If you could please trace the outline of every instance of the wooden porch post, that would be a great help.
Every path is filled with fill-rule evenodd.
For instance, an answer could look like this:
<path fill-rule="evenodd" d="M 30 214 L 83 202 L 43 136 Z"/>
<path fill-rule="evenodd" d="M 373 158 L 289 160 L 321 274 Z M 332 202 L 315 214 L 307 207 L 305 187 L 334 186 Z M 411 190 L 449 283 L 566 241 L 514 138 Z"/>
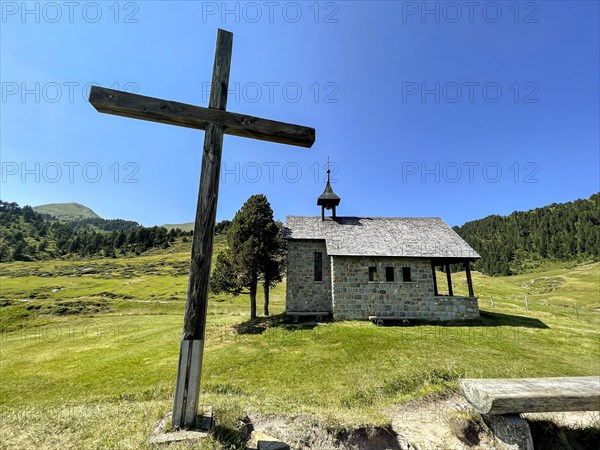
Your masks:
<path fill-rule="evenodd" d="M 439 295 L 438 291 L 437 282 L 436 272 L 435 267 L 436 267 L 434 262 L 432 259 L 431 264 L 433 279 L 434 295 L 437 296 Z"/>
<path fill-rule="evenodd" d="M 448 287 L 448 290 L 449 296 L 453 296 L 453 292 L 451 276 L 450 269 L 450 264 L 448 263 L 445 264 Z"/>
<path fill-rule="evenodd" d="M 474 297 L 474 293 L 473 289 L 471 273 L 470 268 L 470 263 L 467 259 L 464 264 L 465 266 L 466 275 L 468 287 L 469 297 Z"/>

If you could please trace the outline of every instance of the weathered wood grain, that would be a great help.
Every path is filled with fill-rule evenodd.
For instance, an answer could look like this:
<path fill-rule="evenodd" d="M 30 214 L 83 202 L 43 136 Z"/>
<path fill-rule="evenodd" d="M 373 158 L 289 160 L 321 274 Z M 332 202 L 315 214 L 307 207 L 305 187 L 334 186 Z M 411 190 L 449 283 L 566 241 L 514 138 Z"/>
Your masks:
<path fill-rule="evenodd" d="M 99 112 L 138 119 L 202 130 L 206 130 L 208 124 L 213 123 L 222 125 L 225 134 L 310 148 L 315 141 L 315 129 L 307 127 L 225 111 L 224 109 L 211 107 L 207 108 L 121 91 L 96 86 L 92 86 L 89 97 L 89 101 Z"/>
<path fill-rule="evenodd" d="M 204 143 L 201 173 L 195 221 L 188 285 L 187 300 L 185 308 L 182 339 L 195 339 L 204 340 L 210 271 L 213 249 L 214 228 L 216 220 L 223 138 L 223 124 L 209 123 L 206 128 Z M 227 97 L 233 38 L 233 34 L 219 29 L 213 69 L 209 106 L 215 110 L 225 110 L 227 102 Z"/>
<path fill-rule="evenodd" d="M 208 303 L 208 291 L 218 196 L 222 152 L 223 130 L 221 125 L 209 124 L 206 131 L 204 145 L 200 183 L 194 229 L 188 286 L 188 292 L 184 315 L 184 325 L 181 339 L 204 339 L 204 332 L 206 320 L 206 311 Z"/>
<path fill-rule="evenodd" d="M 482 414 L 502 414 L 544 412 L 595 411 L 600 411 L 600 377 L 596 376 L 583 377 L 526 378 L 517 379 L 464 379 L 459 381 L 461 391 L 467 400 Z"/>

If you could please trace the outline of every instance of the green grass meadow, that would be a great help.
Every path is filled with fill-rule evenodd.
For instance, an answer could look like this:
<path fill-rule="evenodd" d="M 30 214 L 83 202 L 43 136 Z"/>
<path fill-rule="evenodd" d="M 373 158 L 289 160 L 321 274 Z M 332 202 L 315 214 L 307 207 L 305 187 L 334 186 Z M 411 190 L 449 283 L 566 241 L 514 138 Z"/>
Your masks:
<path fill-rule="evenodd" d="M 248 296 L 210 296 L 201 403 L 213 406 L 219 426 L 213 436 L 199 444 L 205 448 L 222 448 L 235 443 L 237 422 L 248 410 L 265 414 L 311 414 L 337 427 L 389 423 L 388 410 L 402 402 L 456 390 L 459 377 L 510 377 L 580 375 L 600 375 L 600 263 L 572 265 L 548 263 L 526 275 L 493 278 L 474 272 L 475 294 L 480 297 L 481 319 L 470 323 L 378 327 L 368 322 L 329 322 L 321 324 L 291 324 L 284 319 L 285 283 L 271 290 L 271 317 L 249 322 Z M 131 258 L 1 264 L 0 269 L 0 405 L 0 448 L 152 448 L 148 440 L 161 417 L 170 411 L 175 379 L 187 279 L 189 253 L 182 247 Z M 456 293 L 466 293 L 465 273 L 452 274 Z M 446 276 L 440 273 L 439 284 L 442 291 Z"/>

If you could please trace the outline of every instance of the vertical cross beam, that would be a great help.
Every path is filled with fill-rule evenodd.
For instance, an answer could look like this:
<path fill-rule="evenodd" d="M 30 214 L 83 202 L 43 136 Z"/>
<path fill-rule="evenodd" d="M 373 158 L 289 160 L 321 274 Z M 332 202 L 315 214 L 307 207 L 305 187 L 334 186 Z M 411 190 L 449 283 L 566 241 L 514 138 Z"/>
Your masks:
<path fill-rule="evenodd" d="M 205 133 L 200 184 L 196 213 L 186 302 L 172 420 L 174 426 L 189 428 L 195 426 L 200 387 L 208 298 L 209 281 L 218 196 L 221 160 L 224 129 L 223 125 L 211 122 L 207 124 Z M 217 39 L 210 94 L 209 109 L 226 110 L 233 37 L 232 33 L 219 29 Z"/>

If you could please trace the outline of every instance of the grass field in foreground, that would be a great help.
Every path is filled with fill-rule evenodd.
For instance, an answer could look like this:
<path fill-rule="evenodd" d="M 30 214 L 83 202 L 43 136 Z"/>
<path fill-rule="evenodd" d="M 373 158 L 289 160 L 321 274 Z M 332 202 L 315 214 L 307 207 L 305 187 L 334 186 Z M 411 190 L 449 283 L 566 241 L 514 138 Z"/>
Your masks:
<path fill-rule="evenodd" d="M 422 325 L 407 327 L 378 327 L 366 322 L 343 322 L 301 326 L 286 324 L 280 315 L 248 324 L 248 297 L 213 296 L 210 300 L 201 403 L 213 405 L 223 430 L 233 430 L 246 409 L 273 414 L 310 413 L 338 427 L 388 423 L 387 409 L 404 401 L 454 389 L 459 377 L 498 377 L 592 375 L 600 374 L 599 263 L 566 268 L 553 263 L 524 276 L 491 278 L 474 272 L 476 295 L 480 296 L 481 320 L 467 326 Z M 2 334 L 0 352 L 0 402 L 3 408 L 0 423 L 0 446 L 8 448 L 144 448 L 158 420 L 170 410 L 175 376 L 187 275 L 183 272 L 188 255 L 183 252 L 110 260 L 3 264 L 0 290 Z M 272 291 L 272 313 L 279 314 L 284 310 L 285 286 L 281 284 Z M 217 448 L 228 439 L 222 433 L 202 445 Z M 456 292 L 465 291 L 464 274 L 453 274 Z M 81 269 L 92 267 L 95 273 L 81 275 Z M 530 309 L 524 309 L 523 296 L 528 295 Z M 574 312 L 571 306 L 578 305 L 578 318 Z M 494 298 L 494 308 L 487 299 Z"/>

